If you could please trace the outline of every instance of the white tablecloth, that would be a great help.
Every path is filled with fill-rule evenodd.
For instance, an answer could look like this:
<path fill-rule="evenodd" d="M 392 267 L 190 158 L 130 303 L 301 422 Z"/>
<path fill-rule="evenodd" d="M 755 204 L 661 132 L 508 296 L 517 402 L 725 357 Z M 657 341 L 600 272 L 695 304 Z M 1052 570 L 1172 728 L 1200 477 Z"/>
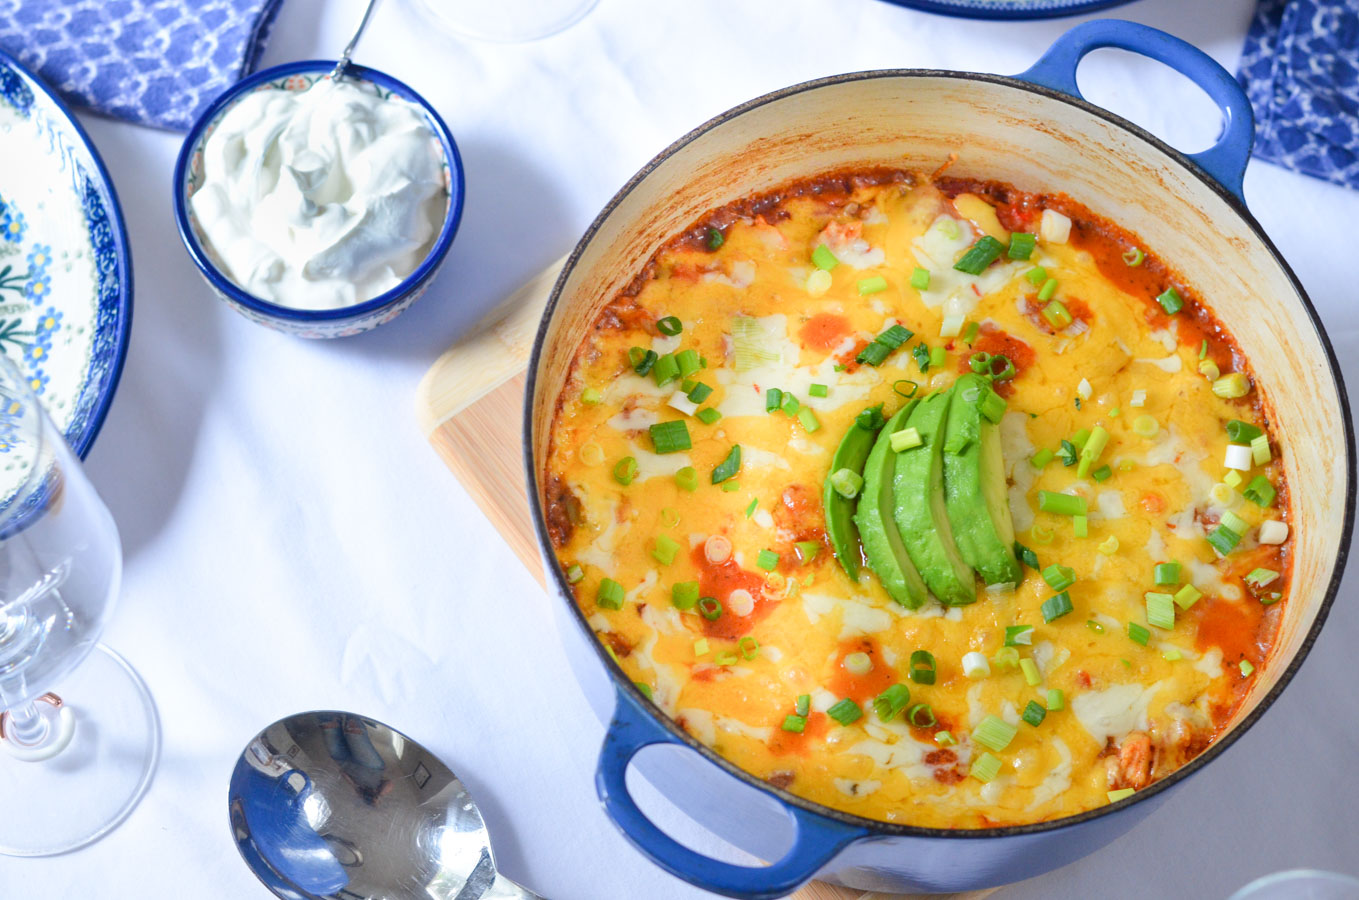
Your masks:
<path fill-rule="evenodd" d="M 602 731 L 567 670 L 545 597 L 417 432 L 412 413 L 415 384 L 445 345 L 491 304 L 571 246 L 602 204 L 637 168 L 675 137 L 738 102 L 797 81 L 856 69 L 920 66 L 1012 73 L 1024 70 L 1073 20 L 1003 25 L 933 17 L 870 0 L 604 0 L 579 26 L 536 44 L 498 45 L 456 40 L 431 29 L 405 0 L 388 0 L 356 55 L 419 88 L 447 119 L 463 150 L 468 180 L 466 215 L 445 269 L 426 296 L 401 318 L 369 335 L 335 342 L 303 342 L 252 325 L 212 297 L 181 247 L 171 215 L 170 180 L 180 136 L 84 116 L 117 186 L 132 236 L 137 302 L 130 355 L 112 411 L 88 467 L 120 526 L 127 560 L 123 599 L 104 638 L 137 667 L 153 689 L 164 727 L 164 755 L 149 794 L 128 821 L 102 842 L 62 859 L 0 860 L 0 897 L 265 898 L 227 833 L 226 782 L 238 752 L 260 727 L 306 708 L 350 708 L 392 723 L 435 749 L 468 783 L 489 822 L 502 869 L 551 898 L 693 898 L 701 894 L 652 867 L 620 837 L 597 805 L 591 779 Z M 1282 699 L 1246 737 L 1125 838 L 1077 864 L 999 893 L 999 898 L 1223 896 L 1259 873 L 1306 864 L 1358 873 L 1359 793 L 1353 768 L 1359 745 L 1359 693 L 1352 688 L 1359 621 L 1350 578 L 1308 662 Z M 1255 162 L 1247 175 L 1247 200 L 1309 289 L 1358 387 L 1359 313 L 1354 303 L 1353 223 L 1359 218 L 1359 195 Z M 1089 95 L 1186 149 L 1200 149 L 1215 137 L 1217 114 L 1180 76 L 1115 51 L 1101 51 L 1081 71 Z M 1192 40 L 1234 70 L 1253 0 L 1142 0 L 1118 12 Z M 264 64 L 335 54 L 358 16 L 361 0 L 286 0 Z"/>

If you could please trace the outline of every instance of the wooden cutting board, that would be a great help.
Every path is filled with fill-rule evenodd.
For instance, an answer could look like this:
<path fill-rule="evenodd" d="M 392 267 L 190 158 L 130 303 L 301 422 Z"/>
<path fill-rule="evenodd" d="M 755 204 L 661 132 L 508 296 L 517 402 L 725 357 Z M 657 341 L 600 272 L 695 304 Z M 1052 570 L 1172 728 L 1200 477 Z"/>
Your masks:
<path fill-rule="evenodd" d="M 518 453 L 505 454 L 504 448 L 520 446 L 526 371 L 532 343 L 548 298 L 566 258 L 562 258 L 544 270 L 499 305 L 470 336 L 449 348 L 426 373 L 417 390 L 417 416 L 423 433 L 528 570 L 546 588 L 545 579 L 531 523 L 526 482 Z M 797 900 L 910 900 L 910 895 L 889 895 L 850 889 L 813 881 L 791 896 Z M 953 900 L 980 900 L 995 891 L 985 890 L 944 896 Z"/>

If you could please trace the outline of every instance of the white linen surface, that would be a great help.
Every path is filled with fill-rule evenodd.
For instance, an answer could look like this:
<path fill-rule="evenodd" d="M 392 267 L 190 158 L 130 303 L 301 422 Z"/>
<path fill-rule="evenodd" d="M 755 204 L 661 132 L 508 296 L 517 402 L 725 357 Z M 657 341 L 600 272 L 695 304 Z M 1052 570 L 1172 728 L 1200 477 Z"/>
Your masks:
<path fill-rule="evenodd" d="M 441 35 L 404 0 L 388 0 L 355 56 L 416 86 L 444 115 L 463 148 L 469 188 L 462 229 L 439 280 L 408 313 L 372 334 L 335 342 L 298 341 L 251 324 L 212 297 L 180 245 L 171 214 L 169 182 L 180 136 L 83 116 L 112 173 L 131 229 L 137 293 L 131 352 L 112 412 L 88 465 L 121 528 L 127 562 L 123 598 L 104 640 L 127 656 L 151 685 L 164 726 L 163 758 L 149 794 L 129 820 L 101 843 L 59 859 L 0 859 L 0 898 L 266 898 L 238 857 L 227 831 L 226 784 L 238 752 L 259 728 L 290 712 L 325 707 L 356 710 L 393 724 L 430 746 L 466 780 L 489 822 L 502 869 L 550 898 L 693 898 L 705 895 L 660 872 L 630 847 L 599 810 L 591 780 L 602 732 L 569 673 L 550 617 L 550 603 L 418 433 L 412 411 L 414 386 L 442 349 L 493 303 L 570 247 L 605 201 L 634 171 L 677 136 L 736 103 L 801 80 L 858 69 L 913 66 L 1019 73 L 1077 19 L 1004 25 L 934 17 L 870 0 L 604 0 L 579 26 L 537 43 L 496 46 Z M 1280 701 L 1241 742 L 1121 841 L 1067 868 L 999 892 L 998 898 L 1224 896 L 1254 876 L 1285 867 L 1316 866 L 1358 873 L 1359 796 L 1353 766 L 1359 743 L 1359 693 L 1351 688 L 1359 622 L 1350 578 L 1308 663 Z M 1256 162 L 1247 174 L 1247 200 L 1300 276 L 1327 323 L 1352 386 L 1359 385 L 1359 308 L 1354 301 L 1354 231 L 1359 195 Z M 1215 137 L 1217 116 L 1207 100 L 1175 73 L 1116 51 L 1101 51 L 1081 71 L 1089 95 L 1190 151 Z M 1175 32 L 1235 68 L 1253 0 L 1142 0 L 1115 13 Z M 332 55 L 346 42 L 362 0 L 287 0 L 263 64 Z"/>

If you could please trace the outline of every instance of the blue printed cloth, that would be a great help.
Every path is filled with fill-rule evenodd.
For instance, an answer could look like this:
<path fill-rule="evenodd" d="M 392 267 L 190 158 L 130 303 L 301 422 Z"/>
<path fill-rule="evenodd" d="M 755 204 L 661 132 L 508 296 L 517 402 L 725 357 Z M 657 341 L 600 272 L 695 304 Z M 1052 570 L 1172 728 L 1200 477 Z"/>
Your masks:
<path fill-rule="evenodd" d="M 1359 0 L 1261 0 L 1246 41 L 1238 77 L 1250 96 L 1257 122 L 1255 156 L 1303 173 L 1349 187 L 1359 187 Z"/>
<path fill-rule="evenodd" d="M 223 90 L 255 68 L 282 0 L 0 0 L 0 46 L 33 70 L 68 101 L 117 118 L 172 129 L 188 129 L 200 112 Z"/>

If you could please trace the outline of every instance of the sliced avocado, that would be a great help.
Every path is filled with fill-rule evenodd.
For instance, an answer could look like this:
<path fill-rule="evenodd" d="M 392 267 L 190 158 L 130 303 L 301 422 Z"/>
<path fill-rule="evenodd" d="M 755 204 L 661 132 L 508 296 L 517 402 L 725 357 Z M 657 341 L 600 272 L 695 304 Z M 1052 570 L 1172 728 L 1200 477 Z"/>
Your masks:
<path fill-rule="evenodd" d="M 943 485 L 943 456 L 951 393 L 946 391 L 932 394 L 919 402 L 905 423 L 916 430 L 923 441 L 922 445 L 897 454 L 894 478 L 895 504 L 894 516 L 901 538 L 916 568 L 935 597 L 946 606 L 965 605 L 976 601 L 975 574 L 960 555 L 954 540 L 946 507 Z"/>
<path fill-rule="evenodd" d="M 953 385 L 946 426 L 943 453 L 944 488 L 947 514 L 955 544 L 963 560 L 978 572 L 988 584 L 1018 584 L 1024 576 L 1013 552 L 1015 536 L 1011 518 L 998 424 L 992 422 L 982 414 L 981 404 L 993 389 L 984 378 L 974 374 L 964 374 Z"/>
<path fill-rule="evenodd" d="M 860 565 L 859 534 L 852 518 L 858 500 L 844 498 L 832 487 L 830 475 L 847 468 L 862 477 L 865 462 L 875 442 L 879 429 L 862 426 L 857 419 L 846 432 L 835 453 L 823 485 L 823 505 L 826 521 L 826 531 L 834 554 L 847 575 L 854 581 L 858 581 Z M 864 414 L 876 412 L 864 418 L 882 423 L 880 403 L 874 408 L 865 409 Z"/>
<path fill-rule="evenodd" d="M 919 608 L 928 598 L 927 588 L 901 539 L 894 518 L 894 477 L 897 455 L 890 447 L 890 436 L 903 426 L 918 402 L 913 400 L 896 413 L 881 430 L 864 466 L 864 480 L 855 517 L 868 563 L 890 596 L 897 602 L 911 609 Z"/>

